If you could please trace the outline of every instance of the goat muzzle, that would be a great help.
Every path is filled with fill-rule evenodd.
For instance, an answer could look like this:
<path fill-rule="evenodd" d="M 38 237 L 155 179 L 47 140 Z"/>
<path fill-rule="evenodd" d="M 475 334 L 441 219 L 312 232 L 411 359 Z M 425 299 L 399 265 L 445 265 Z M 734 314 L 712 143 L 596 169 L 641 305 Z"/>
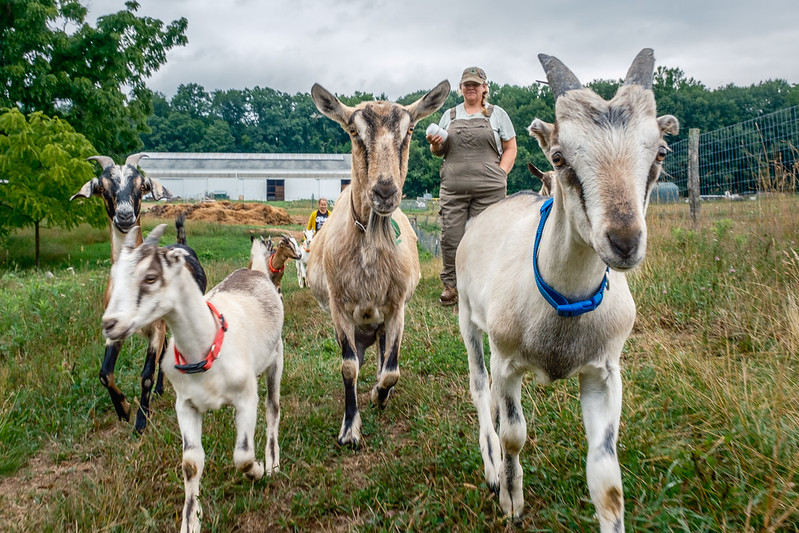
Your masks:
<path fill-rule="evenodd" d="M 372 198 L 373 208 L 377 213 L 385 215 L 394 211 L 398 205 L 399 190 L 394 181 L 386 179 L 380 179 L 372 189 Z"/>

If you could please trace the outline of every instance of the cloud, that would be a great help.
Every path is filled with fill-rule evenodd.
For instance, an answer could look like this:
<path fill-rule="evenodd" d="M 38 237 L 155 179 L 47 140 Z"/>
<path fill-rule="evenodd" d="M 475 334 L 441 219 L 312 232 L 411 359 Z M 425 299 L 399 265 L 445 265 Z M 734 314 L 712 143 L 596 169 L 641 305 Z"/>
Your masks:
<path fill-rule="evenodd" d="M 343 0 L 333 3 L 326 0 L 241 0 L 222 2 L 207 0 L 140 0 L 139 16 L 155 17 L 167 23 L 180 17 L 187 17 L 189 45 L 168 53 L 168 62 L 147 83 L 170 98 L 180 84 L 198 83 L 208 91 L 265 87 L 289 93 L 308 92 L 314 81 L 341 95 L 361 91 L 394 99 L 415 91 L 431 88 L 444 78 L 456 84 L 464 67 L 479 64 L 494 83 L 526 86 L 544 78 L 537 56 L 540 51 L 560 58 L 583 81 L 623 78 L 633 57 L 643 47 L 655 48 L 656 65 L 682 69 L 686 75 L 712 88 L 732 83 L 741 87 L 776 78 L 799 84 L 799 15 L 799 5 L 793 0 L 761 0 L 757 2 L 736 2 L 675 0 L 667 4 L 620 1 L 564 0 L 560 2 L 448 0 L 435 1 Z M 91 18 L 123 9 L 121 0 L 92 0 L 89 5 Z"/>

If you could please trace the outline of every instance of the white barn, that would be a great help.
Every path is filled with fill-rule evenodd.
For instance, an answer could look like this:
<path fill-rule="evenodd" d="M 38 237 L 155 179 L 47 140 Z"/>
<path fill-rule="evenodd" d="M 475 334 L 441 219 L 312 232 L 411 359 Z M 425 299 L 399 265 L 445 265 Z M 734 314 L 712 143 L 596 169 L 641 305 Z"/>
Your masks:
<path fill-rule="evenodd" d="M 140 160 L 139 167 L 146 176 L 158 179 L 172 194 L 185 200 L 194 200 L 208 198 L 224 198 L 254 201 L 287 201 L 325 197 L 334 200 L 351 179 L 352 160 L 350 154 L 288 154 L 266 153 L 199 153 L 145 152 L 147 156 Z"/>

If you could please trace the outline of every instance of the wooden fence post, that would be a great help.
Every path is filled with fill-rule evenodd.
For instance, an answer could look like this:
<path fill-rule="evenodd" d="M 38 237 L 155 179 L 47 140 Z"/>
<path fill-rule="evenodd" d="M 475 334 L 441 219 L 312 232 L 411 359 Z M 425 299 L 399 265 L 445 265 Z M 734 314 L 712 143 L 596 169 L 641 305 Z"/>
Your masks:
<path fill-rule="evenodd" d="M 700 194 L 699 177 L 699 134 L 700 130 L 696 128 L 689 129 L 688 144 L 688 185 L 690 213 L 694 229 L 698 228 L 699 217 L 700 213 L 700 202 L 701 198 Z"/>

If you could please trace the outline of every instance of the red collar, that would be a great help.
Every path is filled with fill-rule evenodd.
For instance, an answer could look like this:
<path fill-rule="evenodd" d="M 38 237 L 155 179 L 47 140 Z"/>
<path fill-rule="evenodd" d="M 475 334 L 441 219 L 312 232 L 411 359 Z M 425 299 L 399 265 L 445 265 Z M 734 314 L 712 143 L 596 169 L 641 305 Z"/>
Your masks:
<path fill-rule="evenodd" d="M 191 374 L 204 372 L 210 369 L 218 356 L 224 339 L 224 335 L 227 330 L 227 324 L 224 318 L 210 302 L 206 302 L 215 319 L 220 325 L 213 343 L 206 358 L 198 363 L 188 364 L 183 356 L 178 350 L 176 342 L 174 346 L 175 360 L 176 361 L 175 368 L 185 374 Z"/>
<path fill-rule="evenodd" d="M 276 269 L 272 266 L 272 260 L 275 254 L 271 254 L 268 263 L 269 270 L 273 273 L 278 273 L 283 272 L 285 268 L 285 263 L 282 268 Z"/>

